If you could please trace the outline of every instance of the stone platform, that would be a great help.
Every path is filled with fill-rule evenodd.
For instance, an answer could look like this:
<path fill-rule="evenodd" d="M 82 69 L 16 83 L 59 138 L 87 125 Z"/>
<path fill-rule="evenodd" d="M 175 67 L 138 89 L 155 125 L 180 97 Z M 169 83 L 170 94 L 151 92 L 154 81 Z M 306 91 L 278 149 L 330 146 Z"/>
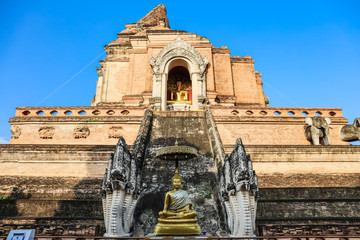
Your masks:
<path fill-rule="evenodd" d="M 146 235 L 146 238 L 153 239 L 169 239 L 190 240 L 194 239 L 194 240 L 203 239 L 207 239 L 212 236 L 205 233 L 201 235 L 195 236 L 154 236 L 154 234 L 153 233 Z"/>

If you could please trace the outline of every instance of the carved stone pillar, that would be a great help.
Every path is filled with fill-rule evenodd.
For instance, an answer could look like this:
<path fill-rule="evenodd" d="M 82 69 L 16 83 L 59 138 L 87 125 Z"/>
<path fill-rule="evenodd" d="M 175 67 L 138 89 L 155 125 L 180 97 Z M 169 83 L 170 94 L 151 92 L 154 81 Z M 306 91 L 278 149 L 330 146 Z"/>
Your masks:
<path fill-rule="evenodd" d="M 153 86 L 152 97 L 150 100 L 150 104 L 154 106 L 154 110 L 159 111 L 161 107 L 161 86 L 162 80 L 161 76 L 163 76 L 159 73 L 154 73 L 153 76 Z"/>
<path fill-rule="evenodd" d="M 198 110 L 203 110 L 205 105 L 206 105 L 206 78 L 205 73 L 199 73 L 198 80 L 198 90 L 199 88 L 198 97 Z"/>
<path fill-rule="evenodd" d="M 192 110 L 198 110 L 199 108 L 198 102 L 199 90 L 199 86 L 198 82 L 199 74 L 198 72 L 193 72 L 191 73 L 192 87 Z"/>
<path fill-rule="evenodd" d="M 167 107 L 167 75 L 166 73 L 162 73 L 161 76 L 161 111 L 166 111 Z"/>

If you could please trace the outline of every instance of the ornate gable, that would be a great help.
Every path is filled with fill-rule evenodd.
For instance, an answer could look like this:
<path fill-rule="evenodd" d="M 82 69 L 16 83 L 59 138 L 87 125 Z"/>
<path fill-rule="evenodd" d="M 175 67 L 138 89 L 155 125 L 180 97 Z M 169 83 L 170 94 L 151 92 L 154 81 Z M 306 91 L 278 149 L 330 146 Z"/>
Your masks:
<path fill-rule="evenodd" d="M 203 75 L 208 64 L 209 60 L 206 56 L 202 58 L 201 54 L 190 44 L 179 37 L 177 38 L 161 50 L 156 59 L 153 56 L 150 60 L 150 63 L 153 68 L 154 73 L 157 74 L 164 71 L 166 63 L 171 59 L 175 57 L 182 57 L 186 58 L 198 67 L 197 69 L 200 73 L 200 75 Z"/>

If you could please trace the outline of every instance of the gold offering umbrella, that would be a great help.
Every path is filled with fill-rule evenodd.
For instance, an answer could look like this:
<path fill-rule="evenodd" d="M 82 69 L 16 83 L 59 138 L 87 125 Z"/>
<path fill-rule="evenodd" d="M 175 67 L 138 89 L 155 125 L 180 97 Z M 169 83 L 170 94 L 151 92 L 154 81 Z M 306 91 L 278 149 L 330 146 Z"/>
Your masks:
<path fill-rule="evenodd" d="M 195 158 L 197 155 L 197 149 L 193 147 L 185 146 L 167 146 L 169 147 L 164 147 L 156 151 L 156 157 L 162 160 L 168 160 L 172 161 L 181 160 L 187 160 Z"/>
<path fill-rule="evenodd" d="M 156 158 L 161 159 L 159 160 L 175 161 L 176 163 L 176 170 L 179 166 L 178 161 L 194 159 L 197 155 L 197 149 L 193 147 L 185 146 L 178 146 L 177 142 L 176 141 L 175 146 L 170 146 L 164 147 L 156 151 Z"/>

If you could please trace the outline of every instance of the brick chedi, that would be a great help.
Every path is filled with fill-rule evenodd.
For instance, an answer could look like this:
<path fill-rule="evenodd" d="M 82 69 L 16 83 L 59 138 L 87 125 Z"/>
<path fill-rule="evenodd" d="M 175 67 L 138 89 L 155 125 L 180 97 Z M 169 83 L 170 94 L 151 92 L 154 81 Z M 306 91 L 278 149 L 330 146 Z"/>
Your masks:
<path fill-rule="evenodd" d="M 80 233 L 103 234 L 102 213 L 100 199 L 101 183 L 108 159 L 120 137 L 125 139 L 131 152 L 146 111 L 153 110 L 156 128 L 151 138 L 153 149 L 157 148 L 157 135 L 179 132 L 186 119 L 192 118 L 200 127 L 195 131 L 193 126 L 185 138 L 194 145 L 202 144 L 208 153 L 205 157 L 214 158 L 212 154 L 223 147 L 226 153 L 230 154 L 237 139 L 241 138 L 258 177 L 260 196 L 258 204 L 257 223 L 258 234 L 296 234 L 301 235 L 310 233 L 333 234 L 359 234 L 359 193 L 353 189 L 360 185 L 360 147 L 349 145 L 348 141 L 359 140 L 359 125 L 357 119 L 353 125 L 344 127 L 347 123 L 340 108 L 319 108 L 273 107 L 269 105 L 269 99 L 264 93 L 260 73 L 254 69 L 254 59 L 248 56 L 231 56 L 229 48 L 215 46 L 206 38 L 193 33 L 171 29 L 164 5 L 159 5 L 136 23 L 125 24 L 125 29 L 117 34 L 117 38 L 105 46 L 106 56 L 100 63 L 96 91 L 91 106 L 35 107 L 17 107 L 15 116 L 10 120 L 12 136 L 9 145 L 0 145 L 0 195 L 10 197 L 2 202 L 0 209 L 1 224 L 15 227 L 31 224 L 41 233 L 40 229 L 47 233 L 72 234 Z M 138 236 L 148 232 L 146 222 L 152 221 L 150 212 L 138 216 L 144 225 Z M 203 124 L 204 112 L 212 116 L 213 121 Z M 206 195 L 212 199 L 198 200 L 198 204 L 206 204 L 209 200 L 215 203 L 213 195 Z M 199 141 L 200 137 L 209 136 L 209 145 Z M 52 230 L 45 230 L 49 224 L 60 227 Z M 170 119 L 175 119 L 179 126 L 172 127 Z M 148 181 L 155 184 L 158 180 L 147 176 Z M 159 119 L 165 119 L 168 125 L 161 125 Z M 67 225 L 60 221 L 61 217 L 68 220 Z"/>

